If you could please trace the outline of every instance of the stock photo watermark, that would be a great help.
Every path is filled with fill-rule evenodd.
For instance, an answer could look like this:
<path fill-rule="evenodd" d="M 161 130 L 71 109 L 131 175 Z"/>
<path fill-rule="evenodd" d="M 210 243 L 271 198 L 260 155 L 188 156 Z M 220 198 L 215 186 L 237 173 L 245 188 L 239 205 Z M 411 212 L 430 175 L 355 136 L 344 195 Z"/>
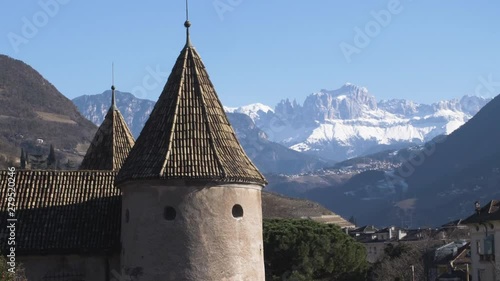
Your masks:
<path fill-rule="evenodd" d="M 490 96 L 496 96 L 500 91 L 500 80 L 494 81 L 493 76 L 494 75 L 490 74 L 485 78 L 484 76 L 480 76 L 478 77 L 479 83 L 475 88 L 473 93 L 477 96 L 489 97 Z"/>
<path fill-rule="evenodd" d="M 62 6 L 68 4 L 71 0 L 41 0 L 37 3 L 40 9 L 34 13 L 31 17 L 22 17 L 21 20 L 22 24 L 21 28 L 19 32 L 9 32 L 7 35 L 9 42 L 16 53 L 20 52 L 20 47 L 29 43 L 29 41 L 35 37 L 43 27 L 44 27 L 49 23 L 50 19 L 55 17 L 60 11 Z"/>
<path fill-rule="evenodd" d="M 155 70 L 150 66 L 145 67 L 146 75 L 142 79 L 142 84 L 133 88 L 132 93 L 135 97 L 142 98 L 146 98 L 148 91 L 153 91 L 162 86 L 165 82 L 169 75 L 169 72 L 165 72 L 160 69 L 160 65 L 156 65 Z"/>
<path fill-rule="evenodd" d="M 229 13 L 227 12 L 232 12 L 236 9 L 235 8 L 242 4 L 245 0 L 217 0 L 213 1 L 213 6 L 220 20 L 223 21 L 224 19 L 224 14 Z"/>
<path fill-rule="evenodd" d="M 429 157 L 435 153 L 437 144 L 440 144 L 445 142 L 447 138 L 446 136 L 439 136 L 428 142 L 417 152 L 414 152 L 412 156 L 406 161 L 403 159 L 401 159 L 402 165 L 396 169 L 394 173 L 385 173 L 386 182 L 396 186 L 403 183 L 405 178 L 410 177 L 415 171 L 417 167 L 422 165 Z"/>
<path fill-rule="evenodd" d="M 354 35 L 352 43 L 349 43 L 344 41 L 339 44 L 339 47 L 347 62 L 351 63 L 353 54 L 360 54 L 362 50 L 369 46 L 373 39 L 381 33 L 383 29 L 389 26 L 395 16 L 401 13 L 404 8 L 399 0 L 390 0 L 387 4 L 386 8 L 379 11 L 371 11 L 370 13 L 372 20 L 368 21 L 362 28 L 358 26 L 354 27 Z"/>
<path fill-rule="evenodd" d="M 132 277 L 128 276 L 122 275 L 118 272 L 116 270 L 112 270 L 111 275 L 112 273 L 111 281 L 133 281 Z"/>
<path fill-rule="evenodd" d="M 6 226 L 8 230 L 8 236 L 7 243 L 8 247 L 7 254 L 7 261 L 8 269 L 7 269 L 10 274 L 16 274 L 16 226 L 17 222 L 16 213 L 16 171 L 15 167 L 8 167 L 8 176 L 7 181 L 8 185 L 7 194 L 7 211 L 8 217 L 6 222 Z"/>

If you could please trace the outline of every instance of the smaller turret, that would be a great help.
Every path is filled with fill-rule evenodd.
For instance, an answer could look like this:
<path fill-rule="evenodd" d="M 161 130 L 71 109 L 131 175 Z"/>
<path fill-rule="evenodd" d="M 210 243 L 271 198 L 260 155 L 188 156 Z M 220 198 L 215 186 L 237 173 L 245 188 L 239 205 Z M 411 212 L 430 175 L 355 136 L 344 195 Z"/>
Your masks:
<path fill-rule="evenodd" d="M 120 169 L 128 154 L 135 142 L 133 136 L 116 104 L 115 87 L 113 82 L 112 89 L 111 105 L 102 123 L 96 133 L 79 168 L 81 170 L 111 170 L 116 171 Z"/>

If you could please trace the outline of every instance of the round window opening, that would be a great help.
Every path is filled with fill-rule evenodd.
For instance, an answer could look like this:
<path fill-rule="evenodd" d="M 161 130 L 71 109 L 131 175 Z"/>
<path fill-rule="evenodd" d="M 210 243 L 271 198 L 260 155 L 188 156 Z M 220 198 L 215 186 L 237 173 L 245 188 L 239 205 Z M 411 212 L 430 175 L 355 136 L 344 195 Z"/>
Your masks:
<path fill-rule="evenodd" d="M 235 204 L 232 209 L 232 214 L 234 218 L 239 218 L 243 217 L 243 213 L 244 214 L 242 206 L 238 204 Z"/>
<path fill-rule="evenodd" d="M 165 220 L 171 221 L 175 219 L 176 217 L 176 211 L 173 207 L 169 206 L 166 206 L 164 210 L 164 216 Z"/>
<path fill-rule="evenodd" d="M 128 223 L 130 218 L 129 210 L 127 208 L 125 215 L 125 219 L 126 223 Z"/>

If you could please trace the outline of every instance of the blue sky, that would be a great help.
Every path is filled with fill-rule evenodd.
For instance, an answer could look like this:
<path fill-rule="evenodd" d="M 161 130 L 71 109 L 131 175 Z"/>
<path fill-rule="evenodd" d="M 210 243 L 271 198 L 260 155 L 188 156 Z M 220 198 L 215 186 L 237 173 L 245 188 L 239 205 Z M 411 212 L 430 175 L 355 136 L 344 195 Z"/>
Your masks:
<path fill-rule="evenodd" d="M 378 99 L 405 98 L 420 102 L 430 102 L 473 94 L 492 97 L 500 92 L 500 1 L 437 1 L 425 0 L 343 1 L 321 0 L 310 1 L 278 0 L 190 0 L 191 39 L 202 57 L 221 100 L 226 106 L 237 106 L 256 102 L 260 102 L 273 106 L 283 98 L 296 99 L 301 102 L 308 94 L 324 89 L 335 89 L 348 82 L 367 87 Z M 115 84 L 119 90 L 131 92 L 142 98 L 156 100 L 185 41 L 184 0 L 154 1 L 41 0 L 37 1 L 3 1 L 0 11 L 0 52 L 30 64 L 69 98 L 85 94 L 98 94 L 109 88 L 111 81 L 111 62 L 115 62 Z"/>

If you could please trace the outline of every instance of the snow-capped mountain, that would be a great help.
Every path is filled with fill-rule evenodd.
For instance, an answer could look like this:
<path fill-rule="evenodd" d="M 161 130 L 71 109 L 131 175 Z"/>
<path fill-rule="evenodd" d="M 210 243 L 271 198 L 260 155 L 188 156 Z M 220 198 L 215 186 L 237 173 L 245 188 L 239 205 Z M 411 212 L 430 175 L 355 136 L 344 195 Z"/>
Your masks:
<path fill-rule="evenodd" d="M 270 107 L 266 105 L 259 103 L 254 103 L 256 104 L 245 105 L 247 106 L 235 107 L 228 107 L 224 106 L 224 110 L 228 113 L 241 113 L 249 116 L 254 122 L 264 116 L 268 114 L 273 114 L 274 110 Z"/>
<path fill-rule="evenodd" d="M 237 108 L 227 108 L 227 112 L 239 112 L 248 115 L 268 136 L 270 140 L 280 143 L 294 150 L 339 161 L 345 159 L 379 151 L 387 148 L 400 147 L 410 144 L 421 144 L 441 134 L 449 134 L 465 123 L 492 99 L 473 96 L 465 96 L 460 99 L 447 100 L 428 105 L 400 99 L 378 101 L 366 88 L 347 83 L 337 90 L 322 90 L 307 97 L 302 105 L 287 99 L 276 105 L 274 110 L 268 106 L 260 104 L 255 104 Z"/>
<path fill-rule="evenodd" d="M 272 109 L 263 105 L 258 104 L 236 109 L 226 108 L 227 114 L 230 121 L 242 146 L 247 154 L 263 173 L 286 174 L 295 174 L 309 172 L 332 165 L 331 161 L 321 159 L 292 150 L 280 144 L 268 140 L 267 136 L 260 128 L 256 127 L 252 119 L 257 120 L 259 115 L 266 116 L 266 112 L 272 113 Z M 116 91 L 116 103 L 132 133 L 137 139 L 155 104 L 152 100 L 139 99 L 129 93 Z M 110 106 L 111 100 L 111 91 L 105 91 L 104 93 L 96 95 L 87 95 L 78 97 L 73 100 L 79 111 L 88 119 L 97 125 L 101 124 Z"/>
<path fill-rule="evenodd" d="M 431 104 L 422 104 L 402 99 L 396 99 L 379 101 L 366 88 L 347 83 L 335 91 L 323 90 L 307 96 L 303 104 L 284 99 L 273 108 L 259 103 L 234 108 L 225 107 L 226 113 L 240 113 L 249 116 L 259 129 L 264 131 L 269 141 L 281 144 L 296 151 L 326 159 L 337 161 L 389 149 L 406 147 L 411 144 L 421 144 L 441 134 L 449 134 L 461 126 L 480 110 L 491 99 L 474 96 L 465 96 L 460 99 L 446 100 Z M 138 136 L 154 105 L 153 101 L 135 98 L 132 94 L 117 92 L 117 104 L 130 127 L 134 136 Z M 73 100 L 83 115 L 96 124 L 100 124 L 110 105 L 111 92 L 107 91 L 100 95 L 78 97 Z"/>

